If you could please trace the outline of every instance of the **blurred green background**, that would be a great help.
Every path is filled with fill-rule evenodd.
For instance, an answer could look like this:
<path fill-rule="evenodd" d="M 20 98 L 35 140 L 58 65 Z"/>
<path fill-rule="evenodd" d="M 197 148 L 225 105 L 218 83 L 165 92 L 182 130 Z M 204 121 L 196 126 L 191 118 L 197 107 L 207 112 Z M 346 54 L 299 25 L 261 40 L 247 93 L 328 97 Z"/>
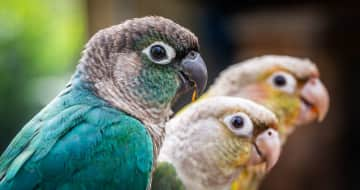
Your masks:
<path fill-rule="evenodd" d="M 0 121 L 1 125 L 0 136 L 0 148 L 2 151 L 4 147 L 16 133 L 20 127 L 28 121 L 38 110 L 49 102 L 64 86 L 73 71 L 80 54 L 79 53 L 86 39 L 86 18 L 84 2 L 80 0 L 30 0 L 26 1 L 22 0 L 0 0 Z"/>
<path fill-rule="evenodd" d="M 269 0 L 243 0 L 239 1 L 223 0 L 205 1 L 201 0 L 26 0 L 0 0 L 0 152 L 2 152 L 21 127 L 55 96 L 65 85 L 74 71 L 83 46 L 93 33 L 102 28 L 119 23 L 129 18 L 150 15 L 160 15 L 170 18 L 192 30 L 199 37 L 202 55 L 208 65 L 210 84 L 220 71 L 229 65 L 251 57 L 266 54 L 284 54 L 292 56 L 307 57 L 316 62 L 321 72 L 321 77 L 330 92 L 331 100 L 330 112 L 323 123 L 300 128 L 290 138 L 284 149 L 279 162 L 270 173 L 262 186 L 261 190 L 317 190 L 360 189 L 360 182 L 358 175 L 360 168 L 360 157 L 357 150 L 360 145 L 360 134 L 358 110 L 360 106 L 359 79 L 360 70 L 359 66 L 360 60 L 359 46 L 360 42 L 360 4 L 356 1 Z M 177 108 L 184 104 L 181 100 Z"/>

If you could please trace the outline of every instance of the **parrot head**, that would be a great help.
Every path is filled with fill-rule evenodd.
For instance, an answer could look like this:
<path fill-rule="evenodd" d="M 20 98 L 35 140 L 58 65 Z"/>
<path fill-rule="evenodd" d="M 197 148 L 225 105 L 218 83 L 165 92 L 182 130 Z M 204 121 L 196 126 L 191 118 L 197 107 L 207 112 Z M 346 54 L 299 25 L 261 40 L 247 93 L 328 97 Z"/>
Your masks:
<path fill-rule="evenodd" d="M 294 58 L 296 57 L 268 55 L 248 60 L 239 64 L 236 64 L 225 70 L 216 81 L 214 85 L 210 88 L 208 95 L 221 95 L 238 96 L 250 99 L 259 103 L 265 106 L 274 112 L 279 120 L 280 125 L 279 132 L 282 139 L 285 139 L 294 130 L 295 126 L 303 125 L 317 120 L 322 121 L 327 113 L 329 105 L 329 96 L 325 87 L 319 78 L 319 72 L 315 64 L 307 59 Z"/>
<path fill-rule="evenodd" d="M 251 101 L 235 97 L 226 97 L 218 96 L 200 100 L 192 104 L 185 110 L 168 122 L 167 127 L 167 134 L 162 152 L 167 152 L 159 155 L 161 160 L 161 155 L 170 155 L 172 158 L 164 158 L 164 160 L 169 160 L 176 166 L 179 176 L 183 179 L 188 179 L 183 183 L 190 189 L 208 189 L 208 187 L 217 187 L 214 189 L 222 189 L 220 187 L 229 185 L 230 181 L 234 177 L 246 166 L 252 166 L 260 164 L 265 164 L 268 170 L 274 166 L 278 159 L 281 145 L 277 130 L 277 120 L 274 114 L 266 108 Z M 197 185 L 202 183 L 202 187 Z"/>
<path fill-rule="evenodd" d="M 206 66 L 199 53 L 199 44 L 196 36 L 188 30 L 168 19 L 157 16 L 151 16 L 149 17 L 137 18 L 125 21 L 121 24 L 109 27 L 99 31 L 90 39 L 86 46 L 78 68 L 83 80 L 90 82 L 97 95 L 104 99 L 112 105 L 136 117 L 146 124 L 156 124 L 163 123 L 168 119 L 171 114 L 171 105 L 176 97 L 191 88 L 195 88 L 195 92 L 199 92 L 203 91 L 206 85 L 207 77 L 207 71 Z"/>

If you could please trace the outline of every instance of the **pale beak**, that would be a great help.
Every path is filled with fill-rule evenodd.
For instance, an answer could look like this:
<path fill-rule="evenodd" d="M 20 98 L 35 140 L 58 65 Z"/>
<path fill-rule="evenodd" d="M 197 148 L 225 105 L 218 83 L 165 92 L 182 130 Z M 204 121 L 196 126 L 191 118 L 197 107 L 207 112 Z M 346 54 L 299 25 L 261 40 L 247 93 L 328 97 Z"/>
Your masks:
<path fill-rule="evenodd" d="M 325 118 L 329 108 L 329 95 L 327 90 L 320 80 L 317 78 L 312 78 L 307 82 L 301 90 L 300 94 L 302 102 L 300 114 L 297 124 L 299 125 L 309 123 L 317 119 L 319 123 L 321 121 Z"/>
<path fill-rule="evenodd" d="M 281 150 L 281 143 L 278 132 L 276 130 L 272 129 L 267 129 L 267 130 L 261 133 L 256 137 L 254 145 L 253 144 L 251 155 L 248 164 L 253 165 L 264 163 L 265 163 L 266 167 L 266 170 L 269 171 L 277 162 L 279 158 Z"/>

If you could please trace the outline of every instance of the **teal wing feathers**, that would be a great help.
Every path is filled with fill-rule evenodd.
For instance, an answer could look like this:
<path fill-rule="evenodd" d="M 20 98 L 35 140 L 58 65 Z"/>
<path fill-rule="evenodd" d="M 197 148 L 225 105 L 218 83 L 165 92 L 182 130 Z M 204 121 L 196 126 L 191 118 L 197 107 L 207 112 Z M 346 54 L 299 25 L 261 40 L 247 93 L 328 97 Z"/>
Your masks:
<path fill-rule="evenodd" d="M 185 187 L 181 181 L 181 180 L 177 175 L 176 169 L 169 163 L 167 162 L 159 162 L 155 170 L 152 181 L 152 189 L 155 190 L 185 190 Z"/>
<path fill-rule="evenodd" d="M 7 149 L 0 157 L 0 190 L 15 189 L 95 189 L 100 188 L 105 189 L 146 189 L 152 168 L 153 156 L 152 141 L 143 124 L 134 118 L 110 107 L 104 102 L 98 99 L 87 90 L 71 88 L 65 91 L 46 107 L 27 124 L 14 139 Z"/>

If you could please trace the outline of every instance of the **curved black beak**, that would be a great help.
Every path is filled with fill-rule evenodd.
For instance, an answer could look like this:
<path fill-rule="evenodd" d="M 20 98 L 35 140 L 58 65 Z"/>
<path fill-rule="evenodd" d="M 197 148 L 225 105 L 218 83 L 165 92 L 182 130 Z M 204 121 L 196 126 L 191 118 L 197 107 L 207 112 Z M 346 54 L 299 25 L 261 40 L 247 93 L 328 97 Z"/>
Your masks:
<path fill-rule="evenodd" d="M 207 82 L 208 77 L 206 64 L 198 52 L 192 51 L 188 53 L 188 54 L 181 62 L 180 66 L 182 69 L 182 74 L 185 79 L 186 80 L 191 83 L 190 85 L 195 88 L 195 90 L 198 97 L 204 90 L 205 90 Z"/>

